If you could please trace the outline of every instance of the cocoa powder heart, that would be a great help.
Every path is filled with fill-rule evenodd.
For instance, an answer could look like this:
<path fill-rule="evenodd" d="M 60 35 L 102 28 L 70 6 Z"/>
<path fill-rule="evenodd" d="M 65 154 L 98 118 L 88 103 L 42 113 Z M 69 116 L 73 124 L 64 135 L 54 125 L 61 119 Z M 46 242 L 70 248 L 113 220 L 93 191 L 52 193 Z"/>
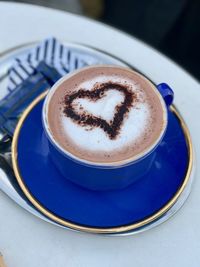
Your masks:
<path fill-rule="evenodd" d="M 120 130 L 122 124 L 126 114 L 129 112 L 130 108 L 133 104 L 136 99 L 136 94 L 129 89 L 128 86 L 116 83 L 110 82 L 106 82 L 108 83 L 103 83 L 99 85 L 94 86 L 93 90 L 87 90 L 81 89 L 71 94 L 65 96 L 64 103 L 64 109 L 63 111 L 66 116 L 70 118 L 75 122 L 83 126 L 98 127 L 104 130 L 108 135 L 110 139 L 114 139 L 119 134 Z M 95 102 L 105 96 L 106 91 L 110 90 L 116 90 L 124 94 L 124 101 L 115 107 L 115 111 L 113 119 L 110 123 L 100 117 L 95 116 L 86 112 L 81 114 L 77 113 L 74 109 L 73 105 L 73 101 L 78 98 L 86 98 L 90 100 Z"/>

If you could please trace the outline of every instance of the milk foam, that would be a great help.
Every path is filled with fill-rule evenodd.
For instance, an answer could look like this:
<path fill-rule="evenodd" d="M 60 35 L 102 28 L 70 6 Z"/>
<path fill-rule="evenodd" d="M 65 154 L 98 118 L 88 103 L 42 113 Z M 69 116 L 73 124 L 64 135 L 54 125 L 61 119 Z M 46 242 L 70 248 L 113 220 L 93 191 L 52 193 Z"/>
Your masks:
<path fill-rule="evenodd" d="M 147 104 L 142 104 L 140 103 L 130 110 L 128 117 L 124 121 L 121 128 L 120 133 L 114 140 L 111 140 L 105 132 L 101 129 L 97 128 L 91 129 L 88 127 L 82 127 L 73 122 L 71 119 L 64 116 L 62 116 L 62 125 L 65 132 L 70 138 L 76 144 L 84 149 L 97 152 L 98 151 L 102 152 L 103 151 L 108 152 L 121 149 L 130 144 L 137 142 L 141 135 L 145 133 L 148 129 L 148 123 L 150 119 L 148 112 L 149 108 Z"/>
<path fill-rule="evenodd" d="M 163 110 L 163 101 L 150 82 L 136 73 L 126 69 L 115 67 L 98 67 L 83 69 L 83 70 L 60 83 L 52 95 L 49 103 L 48 116 L 49 127 L 53 137 L 62 148 L 76 157 L 83 160 L 107 164 L 130 159 L 137 156 L 150 148 L 160 137 L 166 124 L 166 115 Z M 123 118 L 119 114 L 120 107 L 126 108 L 126 112 L 122 112 Z M 114 128 L 113 121 L 114 117 L 116 123 Z M 105 90 L 99 90 L 98 88 L 108 88 Z M 86 121 L 89 117 L 93 122 Z M 104 87 L 104 84 L 110 85 L 108 87 Z M 92 91 L 91 94 L 87 91 Z"/>
<path fill-rule="evenodd" d="M 138 139 L 147 131 L 151 119 L 150 114 L 150 109 L 148 103 L 145 103 L 145 94 L 140 88 L 139 84 L 129 84 L 126 79 L 126 85 L 130 87 L 132 91 L 139 95 L 138 100 L 129 111 L 127 115 L 123 120 L 119 135 L 115 139 L 111 140 L 106 132 L 100 128 L 92 128 L 89 126 L 84 127 L 76 123 L 70 118 L 61 113 L 61 124 L 65 134 L 76 144 L 81 148 L 88 151 L 103 152 L 103 151 L 108 152 L 119 150 L 130 144 L 137 143 Z M 124 99 L 124 95 L 113 88 L 106 93 L 105 96 L 95 102 L 88 99 L 76 99 L 73 103 L 75 111 L 80 114 L 83 112 L 97 116 L 111 123 L 115 112 L 115 107 L 120 104 L 121 104 Z M 124 81 L 120 77 L 99 77 L 89 81 L 83 82 L 79 87 L 87 90 L 91 90 L 96 82 L 103 83 L 109 80 L 122 84 Z M 139 101 L 139 97 L 143 99 L 143 101 Z"/>
<path fill-rule="evenodd" d="M 139 87 L 139 84 L 137 82 L 133 82 L 132 80 L 128 78 L 124 79 L 125 78 L 118 76 L 120 75 L 114 75 L 114 74 L 111 76 L 105 75 L 102 73 L 103 74 L 95 77 L 95 78 L 88 80 L 82 81 L 79 86 L 81 88 L 83 88 L 87 90 L 92 90 L 95 83 L 105 83 L 109 81 L 113 81 L 111 82 L 116 83 L 122 84 L 124 82 L 128 84 L 135 85 L 137 87 Z"/>
<path fill-rule="evenodd" d="M 115 90 L 108 90 L 110 91 L 106 92 L 106 96 L 102 98 L 95 102 L 91 101 L 90 101 L 87 99 L 79 99 L 74 101 L 74 104 L 75 110 L 79 112 L 80 114 L 86 111 L 90 114 L 100 117 L 108 121 L 112 120 L 113 116 L 114 116 L 115 110 L 116 105 L 121 103 L 124 99 L 124 95 L 120 92 Z"/>

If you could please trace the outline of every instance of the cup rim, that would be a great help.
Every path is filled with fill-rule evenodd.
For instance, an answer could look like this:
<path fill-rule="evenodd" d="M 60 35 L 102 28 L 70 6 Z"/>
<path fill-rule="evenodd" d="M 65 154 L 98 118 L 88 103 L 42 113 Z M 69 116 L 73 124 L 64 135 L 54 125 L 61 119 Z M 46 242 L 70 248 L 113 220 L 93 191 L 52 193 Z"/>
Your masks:
<path fill-rule="evenodd" d="M 65 156 L 76 162 L 80 164 L 85 165 L 92 167 L 107 168 L 116 168 L 129 165 L 136 162 L 141 160 L 146 157 L 157 148 L 165 133 L 167 126 L 168 117 L 167 112 L 167 107 L 162 96 L 159 92 L 155 85 L 146 77 L 142 74 L 137 71 L 131 69 L 127 67 L 125 67 L 114 65 L 98 64 L 100 65 L 95 65 L 84 67 L 66 75 L 59 79 L 50 89 L 45 99 L 42 110 L 42 121 L 44 129 L 48 139 L 55 148 Z M 137 75 L 149 83 L 149 84 L 159 98 L 161 104 L 163 109 L 164 121 L 162 129 L 158 137 L 148 148 L 134 156 L 128 158 L 123 160 L 111 162 L 95 162 L 83 159 L 78 157 L 65 149 L 56 141 L 51 132 L 48 121 L 48 109 L 49 103 L 52 97 L 59 86 L 61 84 L 78 73 L 86 70 L 92 68 L 115 68 L 124 70 L 128 71 Z"/>

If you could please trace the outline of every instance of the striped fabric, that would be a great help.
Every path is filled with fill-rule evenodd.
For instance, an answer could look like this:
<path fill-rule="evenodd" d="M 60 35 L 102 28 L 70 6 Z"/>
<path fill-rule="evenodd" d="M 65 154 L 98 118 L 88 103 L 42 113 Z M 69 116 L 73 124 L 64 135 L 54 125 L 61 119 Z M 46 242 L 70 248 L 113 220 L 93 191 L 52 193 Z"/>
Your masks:
<path fill-rule="evenodd" d="M 98 64 L 97 60 L 90 56 L 78 53 L 79 52 L 72 51 L 67 47 L 62 44 L 54 38 L 48 38 L 34 48 L 30 50 L 30 52 L 26 54 L 15 59 L 11 67 L 8 71 L 9 80 L 8 83 L 8 89 L 10 92 L 12 91 L 32 74 L 34 73 L 38 65 L 43 60 L 48 66 L 53 67 L 58 71 L 61 76 L 62 76 L 74 70 L 82 67 L 88 65 L 94 64 Z"/>

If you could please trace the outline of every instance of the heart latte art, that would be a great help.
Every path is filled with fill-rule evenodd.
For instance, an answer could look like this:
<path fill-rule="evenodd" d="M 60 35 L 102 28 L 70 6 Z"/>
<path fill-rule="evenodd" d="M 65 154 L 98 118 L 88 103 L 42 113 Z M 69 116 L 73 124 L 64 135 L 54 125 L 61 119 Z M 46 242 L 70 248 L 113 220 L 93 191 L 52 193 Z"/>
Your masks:
<path fill-rule="evenodd" d="M 119 162 L 136 156 L 148 149 L 159 138 L 163 128 L 165 118 L 163 118 L 163 106 L 161 98 L 149 81 L 138 74 L 127 69 L 114 67 L 95 67 L 84 69 L 71 76 L 58 85 L 49 102 L 48 117 L 49 128 L 54 138 L 60 146 L 74 156 L 83 160 L 101 163 L 102 162 Z"/>
<path fill-rule="evenodd" d="M 128 113 L 134 102 L 137 98 L 135 93 L 128 90 L 127 86 L 110 82 L 98 84 L 91 90 L 87 90 L 81 89 L 74 93 L 70 95 L 65 96 L 64 107 L 64 114 L 75 122 L 82 126 L 90 126 L 91 128 L 98 127 L 105 131 L 108 135 L 110 139 L 115 139 L 120 132 L 121 125 L 124 118 Z M 82 111 L 78 113 L 74 104 L 75 100 L 87 99 L 94 102 L 98 102 L 98 100 L 106 97 L 106 93 L 112 90 L 116 95 L 116 91 L 121 93 L 124 98 L 121 103 L 120 103 L 115 106 L 113 118 L 109 122 L 99 116 L 96 116 L 90 112 L 84 109 L 82 105 L 78 108 Z M 106 98 L 101 101 L 106 103 Z M 94 104 L 98 106 L 98 103 Z"/>

